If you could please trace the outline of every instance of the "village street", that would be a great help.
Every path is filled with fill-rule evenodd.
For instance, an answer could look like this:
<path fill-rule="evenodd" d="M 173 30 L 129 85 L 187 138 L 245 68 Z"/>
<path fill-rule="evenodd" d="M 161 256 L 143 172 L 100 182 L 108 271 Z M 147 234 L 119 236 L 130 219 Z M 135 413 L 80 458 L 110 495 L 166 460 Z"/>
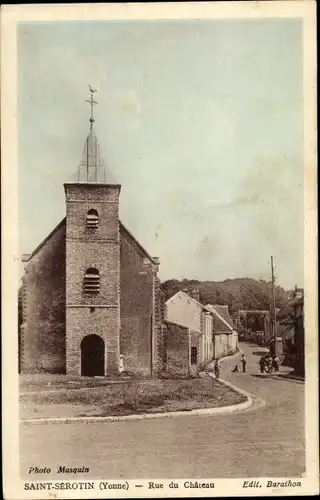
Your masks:
<path fill-rule="evenodd" d="M 254 405 L 249 410 L 228 415 L 206 416 L 185 416 L 169 419 L 142 421 L 85 424 L 81 423 L 53 425 L 21 425 L 21 459 L 23 476 L 33 480 L 27 473 L 31 465 L 51 467 L 53 474 L 59 465 L 70 467 L 90 467 L 90 472 L 85 478 L 103 478 L 107 479 L 124 478 L 196 478 L 273 476 L 277 477 L 302 476 L 305 467 L 304 432 L 304 386 L 302 382 L 269 376 L 259 376 L 257 346 L 241 343 L 240 347 L 247 357 L 247 373 L 231 374 L 231 368 L 241 360 L 233 358 L 222 361 L 221 377 L 255 396 Z"/>

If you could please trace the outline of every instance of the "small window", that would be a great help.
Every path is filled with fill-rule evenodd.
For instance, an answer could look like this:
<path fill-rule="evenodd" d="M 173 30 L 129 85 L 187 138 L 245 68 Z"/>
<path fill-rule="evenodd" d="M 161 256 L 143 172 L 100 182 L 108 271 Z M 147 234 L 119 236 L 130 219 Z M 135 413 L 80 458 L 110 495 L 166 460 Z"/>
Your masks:
<path fill-rule="evenodd" d="M 84 278 L 84 292 L 87 294 L 98 294 L 100 290 L 100 279 L 99 272 L 97 269 L 93 268 L 89 268 L 86 272 Z"/>
<path fill-rule="evenodd" d="M 99 219 L 98 212 L 94 209 L 90 209 L 87 213 L 87 217 L 86 221 L 87 225 L 87 228 L 92 229 L 97 229 L 99 224 Z"/>
<path fill-rule="evenodd" d="M 191 364 L 197 364 L 197 347 L 191 347 Z"/>

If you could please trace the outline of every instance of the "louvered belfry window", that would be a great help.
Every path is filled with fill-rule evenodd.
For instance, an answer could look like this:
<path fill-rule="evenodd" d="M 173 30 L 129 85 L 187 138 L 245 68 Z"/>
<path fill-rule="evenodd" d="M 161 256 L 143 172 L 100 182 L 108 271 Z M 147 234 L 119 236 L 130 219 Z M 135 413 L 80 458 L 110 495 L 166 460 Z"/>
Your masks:
<path fill-rule="evenodd" d="M 84 292 L 87 294 L 98 294 L 100 290 L 100 279 L 99 272 L 97 269 L 93 268 L 89 268 L 86 272 L 84 278 Z"/>
<path fill-rule="evenodd" d="M 87 223 L 87 228 L 92 229 L 97 229 L 99 224 L 99 219 L 98 212 L 94 209 L 90 209 L 87 213 L 87 217 L 86 221 Z"/>

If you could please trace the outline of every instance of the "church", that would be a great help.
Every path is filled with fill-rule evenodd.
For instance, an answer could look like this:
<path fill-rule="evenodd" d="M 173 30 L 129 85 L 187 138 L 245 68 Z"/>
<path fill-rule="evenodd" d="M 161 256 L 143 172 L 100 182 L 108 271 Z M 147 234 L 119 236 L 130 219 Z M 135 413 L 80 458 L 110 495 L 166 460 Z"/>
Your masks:
<path fill-rule="evenodd" d="M 89 130 L 76 178 L 64 184 L 66 210 L 64 218 L 30 254 L 23 254 L 24 273 L 21 292 L 22 314 L 19 332 L 19 364 L 21 373 L 60 373 L 75 376 L 97 376 L 116 375 L 123 371 L 147 375 L 155 375 L 161 371 L 161 322 L 160 281 L 158 277 L 159 259 L 150 255 L 122 223 L 119 219 L 119 206 L 121 187 L 115 180 L 100 157 L 99 144 L 94 130 L 93 105 L 97 103 L 93 98 L 93 91 L 90 87 L 91 114 Z"/>

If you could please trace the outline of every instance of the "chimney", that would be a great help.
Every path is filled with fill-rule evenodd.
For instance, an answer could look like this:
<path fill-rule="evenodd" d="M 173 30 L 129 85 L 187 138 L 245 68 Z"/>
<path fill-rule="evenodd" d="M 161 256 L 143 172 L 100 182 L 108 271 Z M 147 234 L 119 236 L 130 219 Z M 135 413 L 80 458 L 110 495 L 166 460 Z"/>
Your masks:
<path fill-rule="evenodd" d="M 23 263 L 28 262 L 30 258 L 30 254 L 22 254 L 21 260 Z"/>
<path fill-rule="evenodd" d="M 198 289 L 194 289 L 191 293 L 192 294 L 190 294 L 192 298 L 199 302 L 200 302 L 200 293 Z"/>

